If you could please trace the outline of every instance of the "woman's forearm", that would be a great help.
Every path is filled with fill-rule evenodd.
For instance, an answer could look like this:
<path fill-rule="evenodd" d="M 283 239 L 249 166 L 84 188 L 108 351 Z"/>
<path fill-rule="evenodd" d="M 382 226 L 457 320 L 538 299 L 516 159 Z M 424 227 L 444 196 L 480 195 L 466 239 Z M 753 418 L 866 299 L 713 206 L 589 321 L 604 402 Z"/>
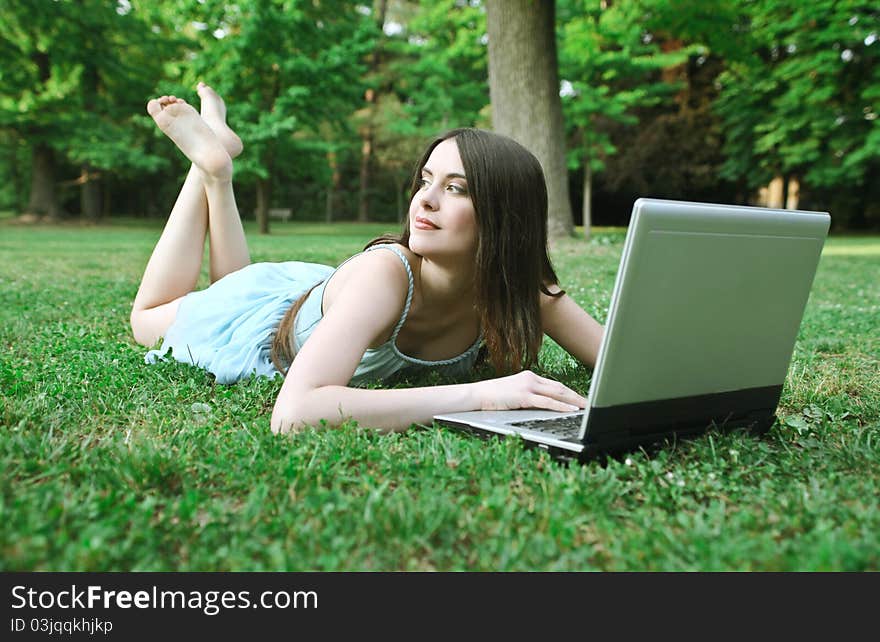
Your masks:
<path fill-rule="evenodd" d="M 337 426 L 348 420 L 355 420 L 362 426 L 387 431 L 405 430 L 415 423 L 430 424 L 436 414 L 480 409 L 481 403 L 477 393 L 477 384 L 456 384 L 449 385 L 402 389 L 362 389 L 333 385 L 324 386 L 294 395 L 280 395 L 275 405 L 271 422 L 273 432 L 297 431 L 307 426 L 319 426 L 324 422 L 330 426 Z"/>
<path fill-rule="evenodd" d="M 361 426 L 387 431 L 405 430 L 414 423 L 430 424 L 436 414 L 477 410 L 507 410 L 523 408 L 547 409 L 562 412 L 572 412 L 585 407 L 587 399 L 561 383 L 537 375 L 530 371 L 523 371 L 513 375 L 471 383 L 404 389 L 359 389 L 336 385 L 326 385 L 313 388 L 297 387 L 293 381 L 286 381 L 275 404 L 271 422 L 273 433 L 296 431 L 308 426 L 336 426 L 348 420 L 356 420 Z"/>

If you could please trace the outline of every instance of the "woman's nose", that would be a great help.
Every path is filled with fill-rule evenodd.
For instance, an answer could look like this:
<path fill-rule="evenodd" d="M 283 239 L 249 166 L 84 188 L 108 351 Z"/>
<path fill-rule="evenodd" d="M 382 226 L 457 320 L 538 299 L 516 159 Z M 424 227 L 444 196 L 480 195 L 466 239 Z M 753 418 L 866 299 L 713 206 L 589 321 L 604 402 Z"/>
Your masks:
<path fill-rule="evenodd" d="M 432 186 L 424 190 L 421 194 L 420 199 L 420 203 L 425 209 L 432 210 L 436 210 L 437 204 L 436 192 Z"/>

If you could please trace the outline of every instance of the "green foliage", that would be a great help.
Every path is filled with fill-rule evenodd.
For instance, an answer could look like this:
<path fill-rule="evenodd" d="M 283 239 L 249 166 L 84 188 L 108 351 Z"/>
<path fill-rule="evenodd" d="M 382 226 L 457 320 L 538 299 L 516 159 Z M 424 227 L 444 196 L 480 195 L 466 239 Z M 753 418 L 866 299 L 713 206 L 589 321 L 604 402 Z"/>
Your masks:
<path fill-rule="evenodd" d="M 880 238 L 831 238 L 826 246 L 797 342 L 776 425 L 765 438 L 719 433 L 614 460 L 564 467 L 511 439 L 485 442 L 440 428 L 383 436 L 353 425 L 279 438 L 269 431 L 270 410 L 281 383 L 261 378 L 221 387 L 202 371 L 176 363 L 147 366 L 127 327 L 130 303 L 159 227 L 121 220 L 112 226 L 31 228 L 6 224 L 0 232 L 0 557 L 0 571 L 358 571 L 365 570 L 880 571 L 880 510 L 878 506 L 880 455 Z M 621 230 L 596 230 L 592 243 L 561 241 L 552 256 L 564 288 L 600 321 L 605 318 L 623 241 Z M 254 260 L 300 259 L 336 264 L 386 228 L 380 225 L 279 225 L 274 237 L 250 237 Z M 589 373 L 550 341 L 540 353 L 540 369 L 585 393 Z"/>
<path fill-rule="evenodd" d="M 25 184 L 26 169 L 30 161 L 30 149 L 22 138 L 13 131 L 0 129 L 0 175 L 3 179 L 0 183 L 0 211 L 5 210 L 15 211 L 24 206 L 24 200 L 27 196 L 27 190 Z"/>
<path fill-rule="evenodd" d="M 725 175 L 736 178 L 745 177 L 751 186 L 761 185 L 777 174 L 801 175 L 809 185 L 827 188 L 844 185 L 863 188 L 876 170 L 880 156 L 880 125 L 877 121 L 877 101 L 880 96 L 880 48 L 875 44 L 880 30 L 880 12 L 862 2 L 823 0 L 807 4 L 784 0 L 734 1 L 739 14 L 738 23 L 747 39 L 742 50 L 730 53 L 728 69 L 718 80 L 723 85 L 717 108 L 724 121 L 727 135 Z"/>
<path fill-rule="evenodd" d="M 385 80 L 391 93 L 400 104 L 403 118 L 387 122 L 390 131 L 427 138 L 452 127 L 473 126 L 485 120 L 483 113 L 489 105 L 485 8 L 478 3 L 464 3 L 457 0 L 444 0 L 415 6 L 399 31 L 388 37 L 387 49 L 389 58 Z"/>
<path fill-rule="evenodd" d="M 3 90 L 0 94 L 0 126 L 16 128 L 33 136 L 56 134 L 63 130 L 64 119 L 68 112 L 64 105 L 75 91 L 82 69 L 76 65 L 76 57 L 71 16 L 73 7 L 70 3 L 49 4 L 45 3 L 12 2 L 4 4 L 1 16 L 3 64 L 0 68 Z"/>
<path fill-rule="evenodd" d="M 468 3 L 457 0 L 444 0 L 430 3 L 390 2 L 385 23 L 385 33 L 380 42 L 378 65 L 372 84 L 377 92 L 377 107 L 374 111 L 364 110 L 356 114 L 356 121 L 361 127 L 370 119 L 375 139 L 375 155 L 380 167 L 392 175 L 394 188 L 401 199 L 407 190 L 413 164 L 421 153 L 427 141 L 442 132 L 455 127 L 474 126 L 488 127 L 487 116 L 489 102 L 485 10 L 479 3 Z"/>
<path fill-rule="evenodd" d="M 657 39 L 650 33 L 652 9 L 666 3 L 653 1 L 611 3 L 606 9 L 588 0 L 568 0 L 559 2 L 558 23 L 560 77 L 570 84 L 562 94 L 567 126 L 578 142 L 569 150 L 569 165 L 573 168 L 589 163 L 593 171 L 602 171 L 605 167 L 604 160 L 617 152 L 607 125 L 614 122 L 634 127 L 639 122 L 634 109 L 641 107 L 650 107 L 670 98 L 680 87 L 661 78 L 659 71 L 683 64 L 699 44 L 663 52 Z"/>
<path fill-rule="evenodd" d="M 228 102 L 230 121 L 246 145 L 235 166 L 243 212 L 251 212 L 255 188 L 272 206 L 305 201 L 296 216 L 319 218 L 326 203 L 336 203 L 338 219 L 354 213 L 350 201 L 359 182 L 362 139 L 369 125 L 373 142 L 370 194 L 378 211 L 401 210 L 406 178 L 426 138 L 454 126 L 489 126 L 485 9 L 479 0 L 388 0 L 384 26 L 377 24 L 378 7 L 339 0 L 215 0 L 41 1 L 9 0 L 0 6 L 0 207 L 18 208 L 28 201 L 33 148 L 58 164 L 56 173 L 42 170 L 59 191 L 97 169 L 104 202 L 134 213 L 165 213 L 186 163 L 144 112 L 145 101 L 158 94 L 177 94 L 197 103 L 194 84 L 203 79 L 216 87 Z M 596 190 L 627 202 L 617 219 L 624 220 L 632 194 L 744 201 L 776 175 L 799 178 L 803 206 L 831 209 L 835 222 L 865 226 L 880 221 L 880 154 L 878 38 L 880 11 L 859 0 L 722 0 L 635 0 L 601 3 L 594 0 L 557 0 L 557 37 L 571 169 L 587 167 L 599 176 Z M 367 89 L 377 92 L 375 106 L 363 100 Z"/>
<path fill-rule="evenodd" d="M 131 114 L 141 112 L 160 70 L 160 60 L 175 51 L 175 42 L 158 37 L 136 11 L 123 12 L 111 3 L 95 0 L 74 3 L 66 1 L 49 3 L 7 2 L 0 11 L 0 45 L 4 57 L 0 70 L 0 128 L 13 130 L 30 143 L 44 142 L 57 151 L 64 153 L 69 161 L 123 174 L 133 171 L 154 170 L 161 160 L 143 152 L 144 128 L 132 127 Z"/>
<path fill-rule="evenodd" d="M 351 2 L 317 2 L 248 0 L 231 5 L 224 2 L 207 2 L 192 9 L 188 16 L 195 28 L 195 35 L 199 48 L 181 76 L 182 87 L 194 87 L 198 80 L 204 80 L 216 88 L 227 101 L 231 120 L 246 145 L 246 152 L 237 164 L 237 175 L 245 180 L 249 176 L 269 179 L 279 163 L 325 166 L 321 154 L 332 148 L 331 140 L 324 140 L 329 130 L 335 137 L 347 133 L 348 118 L 362 99 L 365 87 L 362 80 L 365 58 L 374 45 L 375 31 L 371 21 Z"/>

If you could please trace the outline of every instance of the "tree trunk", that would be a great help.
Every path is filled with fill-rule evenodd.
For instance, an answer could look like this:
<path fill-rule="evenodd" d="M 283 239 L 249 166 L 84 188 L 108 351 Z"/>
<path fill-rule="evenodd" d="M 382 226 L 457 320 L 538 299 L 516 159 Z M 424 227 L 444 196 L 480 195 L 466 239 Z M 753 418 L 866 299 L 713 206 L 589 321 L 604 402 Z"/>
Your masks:
<path fill-rule="evenodd" d="M 101 186 L 99 173 L 86 162 L 81 167 L 80 215 L 86 219 L 94 222 L 99 220 L 101 216 Z M 98 95 L 101 91 L 101 79 L 96 65 L 89 61 L 85 66 L 82 77 L 82 89 L 86 98 L 84 102 L 85 112 L 93 121 L 101 118 L 96 112 L 90 97 Z M 99 39 L 103 36 L 100 31 L 93 36 Z"/>
<path fill-rule="evenodd" d="M 341 184 L 341 174 L 335 151 L 331 150 L 327 152 L 327 160 L 331 173 L 331 183 L 328 187 L 326 196 L 325 213 L 325 222 L 330 223 L 333 221 L 334 214 L 335 196 L 339 189 Z"/>
<path fill-rule="evenodd" d="M 408 203 L 405 198 L 409 184 L 405 174 L 403 178 L 396 176 L 394 182 L 396 189 L 396 209 L 398 213 L 398 220 L 402 223 L 408 219 Z"/>
<path fill-rule="evenodd" d="M 589 239 L 591 234 L 592 214 L 591 202 L 592 192 L 592 171 L 588 157 L 584 162 L 583 197 L 582 213 L 583 217 L 584 238 Z"/>
<path fill-rule="evenodd" d="M 374 143 L 374 134 L 373 121 L 375 117 L 378 95 L 378 91 L 372 87 L 367 89 L 365 93 L 366 109 L 366 121 L 363 129 L 362 138 L 358 201 L 358 222 L 365 222 L 369 221 L 369 210 L 368 197 L 370 181 L 370 172 Z M 382 40 L 381 35 L 370 58 L 369 72 L 371 79 L 375 82 L 381 59 Z M 387 7 L 387 0 L 378 0 L 377 6 L 376 23 L 380 31 L 383 31 Z"/>
<path fill-rule="evenodd" d="M 269 179 L 258 178 L 256 182 L 256 218 L 258 226 L 258 230 L 259 234 L 269 234 L 268 205 L 270 201 L 270 183 Z"/>
<path fill-rule="evenodd" d="M 51 219 L 58 218 L 60 211 L 55 181 L 55 152 L 50 146 L 43 142 L 36 142 L 32 148 L 31 175 L 31 185 L 29 198 L 25 213 L 47 217 Z M 38 70 L 40 81 L 45 84 L 50 79 L 50 62 L 48 52 L 35 52 L 31 57 Z"/>
<path fill-rule="evenodd" d="M 771 208 L 782 209 L 784 202 L 784 182 L 782 176 L 775 176 L 768 185 L 767 200 L 767 207 Z"/>
<path fill-rule="evenodd" d="M 32 167 L 30 197 L 26 209 L 26 213 L 42 216 L 54 219 L 59 217 L 60 209 L 58 204 L 55 180 L 55 165 L 54 150 L 44 143 L 36 143 L 32 149 Z"/>
<path fill-rule="evenodd" d="M 333 207 L 334 195 L 332 186 L 328 186 L 326 190 L 325 201 L 325 223 L 332 223 L 333 219 Z"/>
<path fill-rule="evenodd" d="M 565 137 L 559 87 L 555 32 L 555 4 L 553 0 L 487 0 L 487 21 L 489 41 L 489 76 L 493 129 L 518 141 L 536 155 L 544 170 L 548 188 L 549 206 L 548 232 L 551 237 L 570 236 L 573 232 L 573 220 L 569 195 L 565 154 Z"/>
<path fill-rule="evenodd" d="M 360 166 L 358 200 L 358 211 L 357 220 L 360 222 L 367 222 L 369 218 L 368 193 L 369 189 L 369 172 L 372 153 L 373 137 L 371 124 L 367 123 L 362 139 L 361 159 Z"/>
<path fill-rule="evenodd" d="M 788 181 L 788 186 L 785 207 L 786 209 L 797 210 L 799 205 L 800 182 L 797 176 L 791 176 Z"/>
<path fill-rule="evenodd" d="M 6 168 L 7 173 L 6 178 L 10 188 L 10 193 L 14 195 L 14 200 L 11 205 L 15 213 L 21 213 L 23 204 L 23 198 L 26 191 L 23 184 L 22 169 L 20 163 L 18 162 L 19 156 L 20 141 L 16 131 L 10 130 L 6 139 L 7 144 L 0 148 L 0 153 L 2 157 L 0 164 Z"/>
<path fill-rule="evenodd" d="M 112 190 L 110 185 L 111 181 L 105 181 L 107 180 L 101 182 L 101 218 L 106 219 L 111 215 L 112 204 L 111 195 Z"/>
<path fill-rule="evenodd" d="M 102 214 L 101 199 L 102 191 L 100 179 L 98 173 L 86 163 L 81 168 L 82 186 L 80 195 L 81 211 L 81 216 L 93 222 L 100 220 Z"/>
<path fill-rule="evenodd" d="M 412 185 L 412 177 L 409 173 L 400 175 L 398 183 L 397 196 L 399 205 L 398 209 L 399 223 L 403 224 L 407 222 L 409 217 L 409 208 L 411 201 L 410 197 Z"/>

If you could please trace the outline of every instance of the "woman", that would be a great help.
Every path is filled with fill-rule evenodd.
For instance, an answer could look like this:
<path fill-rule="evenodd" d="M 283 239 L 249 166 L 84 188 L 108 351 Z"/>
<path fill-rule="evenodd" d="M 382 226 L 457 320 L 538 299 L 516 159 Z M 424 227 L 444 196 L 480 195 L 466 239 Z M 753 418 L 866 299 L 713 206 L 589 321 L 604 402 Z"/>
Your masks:
<path fill-rule="evenodd" d="M 585 365 L 594 366 L 603 328 L 560 290 L 546 251 L 547 194 L 542 171 L 534 156 L 510 139 L 475 129 L 454 130 L 431 143 L 417 167 L 407 225 L 401 237 L 382 237 L 337 268 L 297 262 L 251 264 L 232 189 L 232 158 L 242 151 L 241 141 L 225 123 L 225 104 L 211 88 L 200 82 L 201 114 L 173 95 L 151 100 L 146 109 L 193 164 L 147 266 L 130 317 L 135 340 L 148 347 L 164 336 L 162 350 L 147 353 L 150 362 L 170 351 L 176 359 L 206 368 L 223 384 L 248 376 L 287 372 L 271 416 L 272 431 L 285 432 L 319 424 L 337 425 L 349 419 L 383 430 L 402 430 L 414 423 L 429 423 L 437 413 L 484 409 L 541 408 L 568 412 L 585 406 L 585 398 L 565 386 L 521 369 L 535 363 L 544 332 Z M 517 374 L 471 383 L 403 389 L 363 389 L 355 386 L 418 368 L 459 374 L 473 367 L 481 343 L 498 370 Z M 206 237 L 210 239 L 210 288 L 194 293 Z"/>

